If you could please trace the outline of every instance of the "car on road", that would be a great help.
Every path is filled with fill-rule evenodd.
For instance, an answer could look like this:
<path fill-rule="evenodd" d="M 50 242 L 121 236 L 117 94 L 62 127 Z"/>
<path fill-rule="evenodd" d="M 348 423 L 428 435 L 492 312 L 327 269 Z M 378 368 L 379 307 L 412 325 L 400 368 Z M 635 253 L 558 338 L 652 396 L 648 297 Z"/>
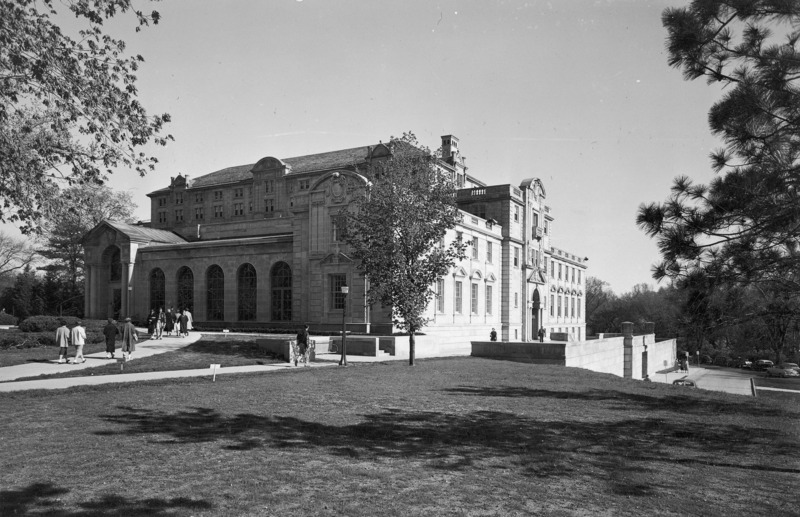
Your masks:
<path fill-rule="evenodd" d="M 778 365 L 771 367 L 766 370 L 768 377 L 795 377 L 800 376 L 800 369 L 797 364 L 793 363 L 782 363 Z"/>
<path fill-rule="evenodd" d="M 773 361 L 769 360 L 761 359 L 753 362 L 752 369 L 755 371 L 765 371 L 769 368 L 774 366 Z"/>
<path fill-rule="evenodd" d="M 690 379 L 675 379 L 672 384 L 678 386 L 684 386 L 688 387 L 695 388 L 697 387 L 697 383 L 694 381 Z"/>

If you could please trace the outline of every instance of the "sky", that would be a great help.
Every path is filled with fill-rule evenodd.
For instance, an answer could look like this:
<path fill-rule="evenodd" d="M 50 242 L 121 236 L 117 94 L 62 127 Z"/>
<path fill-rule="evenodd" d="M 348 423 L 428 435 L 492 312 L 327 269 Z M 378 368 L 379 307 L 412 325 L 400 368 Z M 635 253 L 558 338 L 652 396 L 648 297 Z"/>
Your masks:
<path fill-rule="evenodd" d="M 456 135 L 471 175 L 489 184 L 520 184 L 525 178 L 541 178 L 554 219 L 551 245 L 588 259 L 588 275 L 606 281 L 618 295 L 643 282 L 656 287 L 650 267 L 659 260 L 656 243 L 635 225 L 639 204 L 666 200 L 673 178 L 684 174 L 703 184 L 713 177 L 708 156 L 721 143 L 709 133 L 707 111 L 723 92 L 701 80 L 685 82 L 680 71 L 667 65 L 662 10 L 688 4 L 679 0 L 443 1 L 419 0 L 168 0 L 153 4 L 133 0 L 137 6 L 160 11 L 161 22 L 136 33 L 133 16 L 117 17 L 106 29 L 127 41 L 129 52 L 146 58 L 138 74 L 139 99 L 149 112 L 172 115 L 167 130 L 176 139 L 167 146 L 150 149 L 160 160 L 156 171 L 141 179 L 131 170 L 118 170 L 109 180 L 111 188 L 131 191 L 138 205 L 136 217 L 150 219 L 148 192 L 165 187 L 178 173 L 196 177 L 230 166 L 254 163 L 266 156 L 284 158 L 373 144 L 410 131 L 433 150 L 440 145 L 440 135 Z"/>

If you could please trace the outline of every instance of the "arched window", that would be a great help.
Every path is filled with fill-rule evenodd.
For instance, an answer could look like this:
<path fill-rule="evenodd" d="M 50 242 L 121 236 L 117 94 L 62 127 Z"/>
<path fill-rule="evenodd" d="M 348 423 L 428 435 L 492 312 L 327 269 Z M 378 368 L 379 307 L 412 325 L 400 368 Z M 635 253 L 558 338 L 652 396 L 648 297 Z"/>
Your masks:
<path fill-rule="evenodd" d="M 237 276 L 238 308 L 238 320 L 243 321 L 250 321 L 256 319 L 257 300 L 257 275 L 254 267 L 249 263 L 241 266 L 238 271 Z"/>
<path fill-rule="evenodd" d="M 150 296 L 150 308 L 153 309 L 164 308 L 165 302 L 165 276 L 163 270 L 156 268 L 151 271 L 149 280 Z"/>
<path fill-rule="evenodd" d="M 221 268 L 216 265 L 212 265 L 207 272 L 207 319 L 210 321 L 220 321 L 224 320 L 224 274 Z"/>
<path fill-rule="evenodd" d="M 193 284 L 194 282 L 192 270 L 185 266 L 179 269 L 177 275 L 177 308 L 180 309 L 187 308 L 191 311 L 193 307 Z"/>
<path fill-rule="evenodd" d="M 273 268 L 271 274 L 271 282 L 272 294 L 271 298 L 272 304 L 272 320 L 279 321 L 291 321 L 292 317 L 292 274 L 290 266 L 284 262 L 279 262 Z"/>

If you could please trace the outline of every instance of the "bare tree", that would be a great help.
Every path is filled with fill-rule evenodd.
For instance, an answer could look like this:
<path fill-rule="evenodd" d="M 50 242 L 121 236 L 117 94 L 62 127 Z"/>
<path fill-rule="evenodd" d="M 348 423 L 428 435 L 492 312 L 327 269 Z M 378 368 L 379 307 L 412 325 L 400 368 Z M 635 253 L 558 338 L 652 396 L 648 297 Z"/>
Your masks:
<path fill-rule="evenodd" d="M 19 270 L 22 270 L 26 265 L 33 264 L 37 258 L 37 253 L 34 248 L 30 246 L 26 240 L 8 235 L 0 231 L 0 278 L 6 277 Z"/>

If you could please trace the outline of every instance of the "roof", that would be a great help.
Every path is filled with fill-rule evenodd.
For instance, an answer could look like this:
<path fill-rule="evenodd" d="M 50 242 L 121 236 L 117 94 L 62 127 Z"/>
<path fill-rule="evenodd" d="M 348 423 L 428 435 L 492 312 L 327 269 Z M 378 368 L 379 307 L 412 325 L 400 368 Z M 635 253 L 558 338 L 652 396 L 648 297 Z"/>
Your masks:
<path fill-rule="evenodd" d="M 133 241 L 146 242 L 171 243 L 186 243 L 187 241 L 178 235 L 170 231 L 162 230 L 146 227 L 108 220 L 104 220 L 98 226 L 105 224 L 126 235 Z"/>
<path fill-rule="evenodd" d="M 345 167 L 364 162 L 369 155 L 371 146 L 360 147 L 283 159 L 282 161 L 291 167 L 291 173 L 296 174 Z M 190 180 L 191 188 L 201 188 L 238 182 L 252 178 L 252 170 L 256 163 L 225 168 Z M 168 187 L 153 192 L 169 191 Z"/>

